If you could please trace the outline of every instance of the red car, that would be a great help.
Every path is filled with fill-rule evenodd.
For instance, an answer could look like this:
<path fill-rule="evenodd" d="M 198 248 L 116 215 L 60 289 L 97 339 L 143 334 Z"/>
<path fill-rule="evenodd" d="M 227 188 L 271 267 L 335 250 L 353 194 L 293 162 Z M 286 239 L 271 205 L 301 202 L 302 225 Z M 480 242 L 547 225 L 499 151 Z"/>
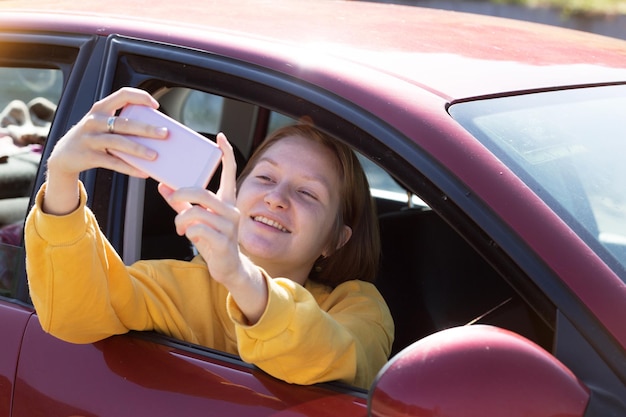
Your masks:
<path fill-rule="evenodd" d="M 521 22 L 403 6 L 343 1 L 132 2 L 22 1 L 0 1 L 0 110 L 18 99 L 27 111 L 2 113 L 0 149 L 0 416 L 303 416 L 626 416 L 626 41 Z M 383 255 L 377 286 L 389 304 L 397 328 L 392 356 L 368 391 L 336 382 L 302 387 L 281 382 L 232 355 L 153 333 L 133 333 L 86 345 L 67 344 L 43 332 L 29 298 L 21 229 L 32 195 L 44 181 L 45 161 L 57 140 L 87 112 L 93 102 L 122 86 L 136 86 L 152 93 L 169 115 L 209 137 L 222 130 L 234 141 L 242 164 L 270 129 L 303 117 L 352 146 L 362 157 L 379 213 Z M 82 176 L 101 227 L 126 262 L 151 258 L 187 258 L 191 245 L 174 232 L 173 214 L 155 193 L 155 182 L 93 169 Z M 34 129 L 28 144 L 14 142 L 16 126 Z"/>

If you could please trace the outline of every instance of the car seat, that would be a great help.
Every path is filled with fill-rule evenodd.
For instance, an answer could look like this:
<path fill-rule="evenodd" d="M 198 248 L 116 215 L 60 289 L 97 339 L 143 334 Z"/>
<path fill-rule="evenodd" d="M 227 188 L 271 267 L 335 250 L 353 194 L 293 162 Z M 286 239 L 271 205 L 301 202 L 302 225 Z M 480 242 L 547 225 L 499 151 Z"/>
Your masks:
<path fill-rule="evenodd" d="M 376 285 L 388 304 L 395 323 L 396 333 L 392 355 L 419 339 L 442 329 L 472 323 L 488 323 L 507 328 L 534 339 L 538 339 L 531 311 L 512 288 L 472 247 L 435 212 L 421 209 L 407 209 L 385 214 L 379 216 L 382 252 L 381 266 Z"/>

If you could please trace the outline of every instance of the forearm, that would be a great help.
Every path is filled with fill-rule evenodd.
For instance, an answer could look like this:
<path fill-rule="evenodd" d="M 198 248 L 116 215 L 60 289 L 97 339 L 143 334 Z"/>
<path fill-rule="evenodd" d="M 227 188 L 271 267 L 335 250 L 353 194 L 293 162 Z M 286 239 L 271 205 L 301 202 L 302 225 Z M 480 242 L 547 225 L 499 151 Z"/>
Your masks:
<path fill-rule="evenodd" d="M 268 298 L 268 290 L 266 281 L 259 268 L 255 265 L 244 255 L 240 255 L 242 260 L 240 270 L 237 279 L 230 280 L 226 287 L 234 301 L 239 307 L 240 311 L 244 314 L 247 324 L 251 325 L 256 323 L 261 317 L 267 306 Z"/>
<path fill-rule="evenodd" d="M 47 175 L 47 185 L 42 203 L 42 210 L 46 213 L 56 215 L 63 215 L 68 214 L 75 210 L 79 204 L 79 197 L 78 174 L 65 174 L 49 169 Z"/>

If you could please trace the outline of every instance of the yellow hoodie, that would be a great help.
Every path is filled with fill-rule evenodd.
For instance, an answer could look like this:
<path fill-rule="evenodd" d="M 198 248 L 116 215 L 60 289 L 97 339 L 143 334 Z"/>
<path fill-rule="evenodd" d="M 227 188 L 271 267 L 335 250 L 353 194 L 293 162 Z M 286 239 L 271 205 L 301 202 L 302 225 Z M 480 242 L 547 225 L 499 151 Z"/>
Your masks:
<path fill-rule="evenodd" d="M 308 280 L 304 287 L 286 278 L 272 278 L 265 274 L 269 293 L 268 305 L 261 319 L 254 326 L 247 325 L 243 315 L 224 287 L 212 279 L 202 258 L 197 257 L 191 261 L 162 260 L 140 261 L 127 267 L 99 229 L 95 217 L 87 207 L 84 187 L 80 184 L 81 195 L 79 208 L 66 216 L 49 215 L 40 210 L 45 186 L 38 193 L 36 203 L 26 220 L 25 231 L 27 270 L 31 296 L 43 329 L 61 339 L 75 343 L 90 343 L 131 330 L 154 330 L 179 339 L 236 354 L 274 376 L 291 383 L 306 384 L 337 380 L 367 388 L 387 359 L 392 345 L 394 328 L 390 313 L 382 297 L 372 284 L 356 280 L 346 281 L 334 289 Z"/>

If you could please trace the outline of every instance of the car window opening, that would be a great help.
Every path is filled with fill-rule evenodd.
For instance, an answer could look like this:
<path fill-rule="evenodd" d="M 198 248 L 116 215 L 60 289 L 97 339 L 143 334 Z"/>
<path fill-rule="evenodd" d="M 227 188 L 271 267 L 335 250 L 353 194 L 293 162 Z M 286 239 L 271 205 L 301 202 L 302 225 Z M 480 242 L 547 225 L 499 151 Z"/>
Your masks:
<path fill-rule="evenodd" d="M 396 336 L 391 357 L 411 343 L 440 330 L 456 326 L 485 323 L 507 328 L 523 335 L 551 350 L 552 332 L 529 306 L 473 248 L 419 197 L 403 188 L 383 169 L 359 153 L 359 158 L 366 172 L 373 197 L 378 205 L 382 248 L 381 270 L 376 285 L 390 307 L 396 328 Z M 169 258 L 190 259 L 194 256 L 193 248 L 186 238 L 176 235 L 173 224 L 174 214 L 156 191 L 156 181 L 146 179 L 141 251 L 141 259 Z M 218 115 L 211 120 L 238 118 L 233 114 L 224 114 L 224 99 L 210 98 L 211 111 Z M 276 112 L 268 112 L 270 118 L 269 129 L 291 123 L 295 120 Z M 199 97 L 210 95 L 193 91 L 186 96 L 197 102 L 208 102 Z M 246 157 L 237 149 L 239 170 L 245 165 Z M 206 128 L 214 133 L 223 127 L 211 121 L 212 128 Z M 209 188 L 217 189 L 217 173 Z M 188 103 L 178 105 L 186 115 Z M 168 108 L 172 107 L 172 97 L 168 97 Z"/>

